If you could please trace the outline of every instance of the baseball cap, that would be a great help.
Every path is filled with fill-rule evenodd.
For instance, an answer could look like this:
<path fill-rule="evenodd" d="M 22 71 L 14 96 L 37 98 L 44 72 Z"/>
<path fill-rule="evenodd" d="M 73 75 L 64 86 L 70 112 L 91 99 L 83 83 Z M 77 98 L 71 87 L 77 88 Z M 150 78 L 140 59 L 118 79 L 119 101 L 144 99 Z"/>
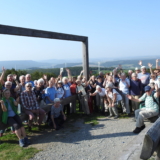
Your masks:
<path fill-rule="evenodd" d="M 151 90 L 151 87 L 149 86 L 145 86 L 144 91 L 145 89 L 145 93 L 146 92 Z"/>

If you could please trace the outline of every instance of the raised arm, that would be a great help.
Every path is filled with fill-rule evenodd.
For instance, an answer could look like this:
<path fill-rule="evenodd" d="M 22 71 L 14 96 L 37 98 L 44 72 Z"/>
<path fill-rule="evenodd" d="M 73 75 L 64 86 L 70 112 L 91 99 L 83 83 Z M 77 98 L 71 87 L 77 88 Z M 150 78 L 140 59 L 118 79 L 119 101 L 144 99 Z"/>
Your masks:
<path fill-rule="evenodd" d="M 70 82 L 72 80 L 71 71 L 68 69 L 66 69 L 68 76 Z"/>
<path fill-rule="evenodd" d="M 142 60 L 140 60 L 138 64 L 141 66 L 142 66 Z"/>
<path fill-rule="evenodd" d="M 159 60 L 160 59 L 156 59 L 156 69 L 159 69 L 160 68 L 158 64 Z"/>
<path fill-rule="evenodd" d="M 158 85 L 156 84 L 155 84 L 156 96 L 158 98 L 160 96 L 159 91 Z"/>
<path fill-rule="evenodd" d="M 149 63 L 148 62 L 148 66 L 150 70 L 151 75 L 152 74 L 154 74 L 152 70 L 152 68 L 153 64 Z"/>
<path fill-rule="evenodd" d="M 17 86 L 14 90 L 16 92 L 20 89 L 20 85 L 18 81 L 17 80 L 17 75 L 14 74 L 13 76 L 13 80 L 14 80 Z"/>
<path fill-rule="evenodd" d="M 44 85 L 46 89 L 48 85 L 48 82 L 47 75 L 43 75 L 43 78 L 45 82 L 45 85 Z"/>
<path fill-rule="evenodd" d="M 82 79 L 82 76 L 84 72 L 84 71 L 83 69 L 80 73 L 79 77 Z"/>
<path fill-rule="evenodd" d="M 3 86 L 5 82 L 4 83 L 4 79 L 5 71 L 6 71 L 4 67 L 2 67 L 2 73 L 0 78 L 0 82 Z"/>

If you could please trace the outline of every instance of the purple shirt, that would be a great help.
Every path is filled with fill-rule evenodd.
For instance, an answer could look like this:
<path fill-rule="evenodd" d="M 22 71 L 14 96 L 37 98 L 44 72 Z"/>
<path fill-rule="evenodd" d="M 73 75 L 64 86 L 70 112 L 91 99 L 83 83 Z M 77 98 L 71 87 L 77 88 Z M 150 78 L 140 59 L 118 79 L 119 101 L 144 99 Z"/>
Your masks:
<path fill-rule="evenodd" d="M 139 80 L 133 81 L 135 80 L 130 80 L 130 95 L 135 95 L 133 96 L 137 95 L 140 95 L 140 93 L 142 90 L 142 85 L 141 80 L 137 79 Z"/>

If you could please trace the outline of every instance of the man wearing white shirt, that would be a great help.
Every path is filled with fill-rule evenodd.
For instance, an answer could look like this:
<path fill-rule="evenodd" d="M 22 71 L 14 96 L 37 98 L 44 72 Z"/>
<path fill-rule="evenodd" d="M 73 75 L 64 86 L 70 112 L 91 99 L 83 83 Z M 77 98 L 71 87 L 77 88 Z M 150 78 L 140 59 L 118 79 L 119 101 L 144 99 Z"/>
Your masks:
<path fill-rule="evenodd" d="M 96 87 L 96 91 L 94 93 L 90 93 L 90 96 L 95 96 L 96 94 L 100 94 L 99 95 L 101 98 L 101 105 L 100 103 L 101 107 L 101 110 L 102 112 L 105 111 L 109 110 L 105 108 L 106 106 L 104 104 L 104 97 L 106 96 L 105 89 L 100 87 L 98 84 Z"/>
<path fill-rule="evenodd" d="M 121 90 L 122 91 L 124 104 L 122 102 L 123 113 L 127 113 L 129 116 L 130 114 L 129 100 L 126 95 L 129 93 L 130 81 L 128 78 L 127 79 L 125 73 L 122 73 L 120 79 L 119 86 L 119 90 Z"/>

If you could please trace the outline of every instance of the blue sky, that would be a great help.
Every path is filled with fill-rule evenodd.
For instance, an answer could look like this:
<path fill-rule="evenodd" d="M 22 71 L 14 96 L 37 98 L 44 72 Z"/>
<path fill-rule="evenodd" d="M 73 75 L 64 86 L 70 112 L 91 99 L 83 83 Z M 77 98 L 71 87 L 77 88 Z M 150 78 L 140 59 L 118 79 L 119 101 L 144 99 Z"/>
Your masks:
<path fill-rule="evenodd" d="M 105 57 L 107 61 L 107 57 L 126 56 L 155 55 L 159 55 L 160 51 L 160 9 L 160 1 L 158 0 L 150 1 L 152 0 L 80 0 L 82 1 L 74 0 L 63 0 L 59 1 L 51 0 L 43 1 L 45 0 L 30 0 L 24 1 L 16 0 L 12 1 L 6 0 L 0 0 L 0 24 L 23 27 L 72 34 L 81 35 L 89 37 L 89 53 L 90 58 L 94 58 Z M 22 60 L 26 59 L 30 60 L 61 59 L 82 58 L 82 46 L 81 42 L 64 41 L 56 40 L 21 37 L 16 36 L 0 35 L 0 60 Z"/>

